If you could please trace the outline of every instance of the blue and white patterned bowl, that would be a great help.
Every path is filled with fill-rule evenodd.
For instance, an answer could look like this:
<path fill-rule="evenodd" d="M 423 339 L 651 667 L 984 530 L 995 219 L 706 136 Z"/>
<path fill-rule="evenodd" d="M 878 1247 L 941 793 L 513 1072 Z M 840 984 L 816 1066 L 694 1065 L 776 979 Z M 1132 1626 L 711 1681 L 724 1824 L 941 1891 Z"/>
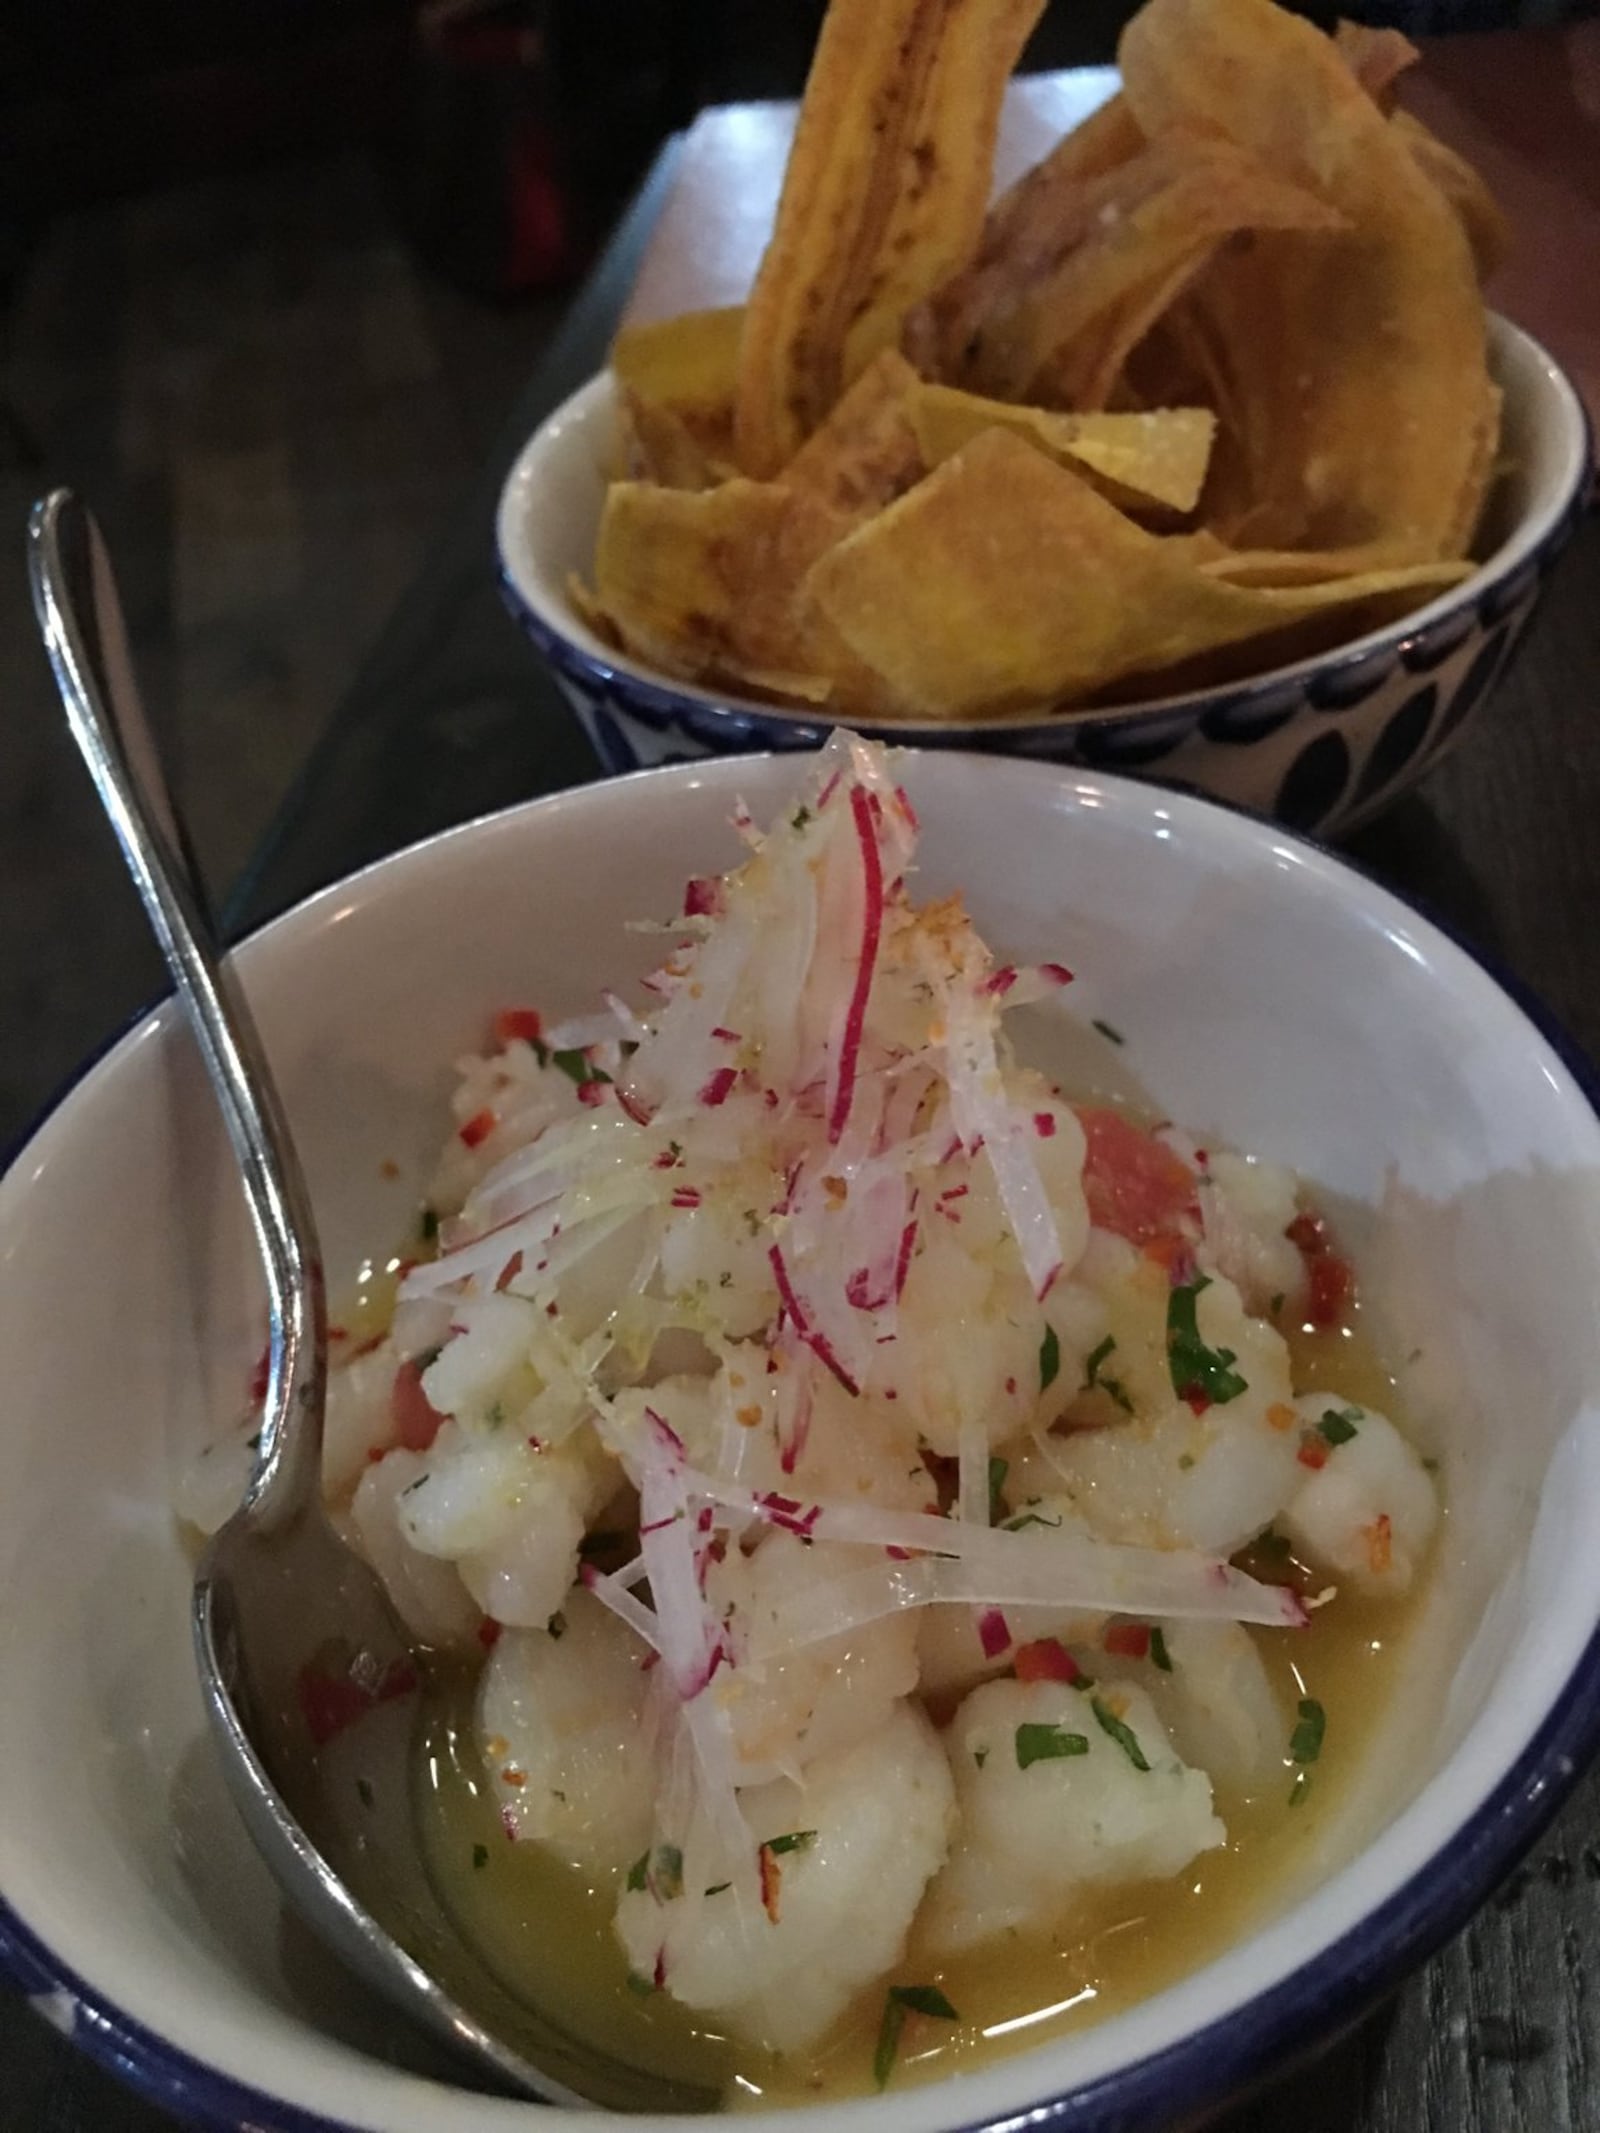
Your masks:
<path fill-rule="evenodd" d="M 1555 361 L 1520 328 L 1493 318 L 1490 360 L 1505 397 L 1503 471 L 1488 509 L 1486 561 L 1476 575 L 1411 614 L 1341 647 L 1240 682 L 1117 708 L 968 722 L 853 721 L 863 732 L 921 747 L 975 749 L 1145 777 L 1245 805 L 1311 833 L 1345 832 L 1372 816 L 1418 780 L 1452 746 L 1504 672 L 1582 505 L 1592 451 L 1583 403 Z M 667 677 L 608 645 L 583 623 L 567 593 L 570 576 L 588 577 L 612 454 L 614 393 L 607 373 L 578 391 L 540 427 L 516 461 L 502 494 L 496 529 L 502 588 L 513 615 L 550 664 L 606 770 L 616 772 L 708 756 L 815 747 L 831 723 L 818 715 Z"/>

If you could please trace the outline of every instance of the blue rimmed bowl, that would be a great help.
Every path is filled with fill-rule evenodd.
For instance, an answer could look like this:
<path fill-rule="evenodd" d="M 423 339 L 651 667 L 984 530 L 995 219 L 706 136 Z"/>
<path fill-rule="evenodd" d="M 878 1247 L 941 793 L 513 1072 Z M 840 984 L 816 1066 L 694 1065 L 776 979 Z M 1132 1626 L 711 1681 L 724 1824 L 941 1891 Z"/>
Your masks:
<path fill-rule="evenodd" d="M 1482 567 L 1467 581 L 1401 619 L 1342 646 L 1244 681 L 1119 707 L 977 721 L 851 721 L 859 730 L 908 745 L 981 751 L 1120 772 L 1211 794 L 1322 836 L 1346 831 L 1375 815 L 1437 763 L 1489 697 L 1524 634 L 1547 576 L 1581 512 L 1592 464 L 1584 404 L 1553 358 L 1516 326 L 1491 319 L 1491 365 L 1504 394 L 1503 466 L 1484 518 Z M 830 727 L 815 714 L 668 677 L 606 643 L 583 621 L 567 593 L 571 576 L 588 577 L 613 453 L 615 393 L 608 373 L 584 386 L 543 424 L 519 456 L 502 492 L 496 530 L 502 590 L 514 617 L 548 661 L 603 765 L 611 773 L 706 756 L 815 747 Z"/>
<path fill-rule="evenodd" d="M 1337 1199 L 1381 1349 L 1398 1359 L 1414 1428 L 1439 1461 L 1449 1511 L 1388 1709 L 1351 1785 L 1317 1812 L 1293 1877 L 1272 1883 L 1233 1944 L 1126 2012 L 943 2082 L 780 2116 L 774 2133 L 947 2133 L 976 2128 L 1138 2133 L 1184 2124 L 1355 2017 L 1463 1920 L 1540 1831 L 1600 1736 L 1600 1121 L 1592 1079 L 1555 1033 L 1441 931 L 1341 861 L 1255 818 L 1128 779 L 988 756 L 919 753 L 904 759 L 904 780 L 924 824 L 918 894 L 964 892 L 980 928 L 1015 960 L 1070 959 L 1079 1016 L 1034 1021 L 1030 1048 L 1076 1087 L 1101 1084 L 1112 1056 L 1090 1017 L 1112 1024 L 1151 1105 L 1203 1134 L 1294 1165 Z M 275 1888 L 244 1838 L 211 1753 L 188 1636 L 191 1565 L 171 1509 L 176 1474 L 239 1406 L 262 1338 L 259 1274 L 231 1162 L 185 1032 L 169 1002 L 141 1021 L 43 1122 L 0 1181 L 0 1713 L 0 1966 L 80 2045 L 197 2125 L 269 2133 L 582 2133 L 593 2119 L 472 2095 L 417 2064 L 284 1919 Z M 734 801 L 766 817 L 793 791 L 794 763 L 745 757 L 606 781 L 472 824 L 384 862 L 293 911 L 245 944 L 237 961 L 304 1153 L 335 1292 L 408 1228 L 446 1123 L 451 1065 L 506 999 L 536 999 L 559 1015 L 640 974 L 660 949 L 625 923 L 673 907 L 684 877 L 735 862 Z"/>

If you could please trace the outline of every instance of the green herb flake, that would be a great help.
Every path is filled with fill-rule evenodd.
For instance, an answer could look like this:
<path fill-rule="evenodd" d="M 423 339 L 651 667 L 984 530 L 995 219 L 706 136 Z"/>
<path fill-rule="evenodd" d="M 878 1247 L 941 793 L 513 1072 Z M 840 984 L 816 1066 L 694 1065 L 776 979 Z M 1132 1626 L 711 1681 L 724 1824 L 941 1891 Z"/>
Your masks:
<path fill-rule="evenodd" d="M 1173 1672 L 1173 1663 L 1166 1642 L 1163 1630 L 1160 1626 L 1152 1626 L 1150 1634 L 1150 1658 L 1158 1670 L 1169 1673 Z"/>
<path fill-rule="evenodd" d="M 665 1844 L 656 1847 L 648 1879 L 651 1892 L 659 1903 L 674 1900 L 683 1893 L 683 1857 L 680 1847 Z"/>
<path fill-rule="evenodd" d="M 946 1996 L 936 1986 L 892 1986 L 888 1989 L 874 2056 L 874 2079 L 880 2092 L 886 2087 L 895 2065 L 907 2016 L 912 2013 L 950 2021 L 959 2021 L 960 2017 Z"/>
<path fill-rule="evenodd" d="M 704 1896 L 708 1898 L 720 1893 L 726 1892 L 731 1886 L 731 1882 L 725 1881 L 708 1887 L 703 1891 Z"/>
<path fill-rule="evenodd" d="M 482 1870 L 487 1866 L 489 1858 L 489 1850 L 487 1846 L 481 1843 L 475 1843 L 472 1849 L 472 1862 L 474 1870 Z"/>
<path fill-rule="evenodd" d="M 976 1766 L 981 1769 L 985 1766 L 990 1752 L 986 1744 L 973 1750 L 973 1759 Z"/>
<path fill-rule="evenodd" d="M 989 1520 L 991 1525 L 999 1524 L 1005 1509 L 1002 1492 L 1009 1469 L 1009 1463 L 1005 1458 L 991 1457 L 988 1463 Z"/>
<path fill-rule="evenodd" d="M 1175 1393 L 1181 1398 L 1198 1388 L 1215 1404 L 1225 1404 L 1248 1390 L 1247 1381 L 1231 1367 L 1236 1360 L 1235 1352 L 1226 1348 L 1212 1349 L 1203 1341 L 1197 1326 L 1197 1302 L 1199 1294 L 1210 1285 L 1208 1277 L 1201 1275 L 1191 1284 L 1173 1287 L 1168 1301 L 1167 1344 L 1170 1375 Z"/>
<path fill-rule="evenodd" d="M 374 1805 L 374 1793 L 372 1785 L 365 1777 L 356 1779 L 356 1791 L 364 1807 L 371 1809 Z"/>
<path fill-rule="evenodd" d="M 1102 1730 L 1121 1747 L 1137 1771 L 1148 1772 L 1151 1768 L 1133 1731 L 1111 1711 L 1101 1698 L 1092 1695 L 1090 1702 L 1093 1713 Z"/>
<path fill-rule="evenodd" d="M 640 1855 L 629 1867 L 626 1878 L 626 1888 L 630 1891 L 641 1891 L 647 1886 L 649 1867 L 649 1852 Z"/>
<path fill-rule="evenodd" d="M 1053 1326 L 1047 1326 L 1039 1351 L 1040 1392 L 1044 1392 L 1055 1382 L 1060 1370 L 1060 1350 L 1058 1337 Z"/>
<path fill-rule="evenodd" d="M 1358 1434 L 1358 1424 L 1365 1419 L 1365 1410 L 1352 1406 L 1341 1409 L 1326 1409 L 1317 1425 L 1318 1432 L 1330 1446 L 1338 1446 L 1352 1440 Z"/>
<path fill-rule="evenodd" d="M 1085 1390 L 1099 1389 L 1106 1393 L 1118 1407 L 1128 1414 L 1133 1414 L 1133 1404 L 1121 1383 L 1115 1378 L 1102 1374 L 1102 1366 L 1116 1348 L 1117 1344 L 1114 1336 L 1108 1334 L 1090 1354 L 1086 1360 Z"/>
<path fill-rule="evenodd" d="M 499 1429 L 504 1423 L 506 1418 L 503 1401 L 495 1400 L 488 1408 L 485 1418 L 487 1425 L 492 1429 Z"/>
<path fill-rule="evenodd" d="M 1275 1292 L 1270 1300 L 1269 1307 L 1270 1315 L 1275 1318 L 1279 1316 L 1284 1306 L 1286 1299 L 1285 1292 Z"/>
<path fill-rule="evenodd" d="M 557 1050 L 551 1054 L 550 1062 L 579 1087 L 597 1083 L 610 1084 L 612 1077 L 591 1062 L 582 1049 Z"/>
<path fill-rule="evenodd" d="M 765 1849 L 775 1857 L 805 1850 L 815 1842 L 818 1832 L 814 1829 L 789 1832 L 766 1841 Z"/>
<path fill-rule="evenodd" d="M 1196 1463 L 1193 1454 L 1185 1452 L 1180 1455 L 1176 1463 L 1180 1471 L 1191 1471 Z"/>
<path fill-rule="evenodd" d="M 1035 1511 L 1028 1510 L 1005 1521 L 1001 1530 L 1012 1532 L 1017 1532 L 1031 1526 L 1037 1526 L 1052 1530 L 1059 1530 L 1064 1522 L 1060 1517 L 1050 1518 L 1041 1515 Z"/>
<path fill-rule="evenodd" d="M 1288 1804 L 1292 1809 L 1301 1805 L 1310 1787 L 1311 1780 L 1308 1772 L 1303 1769 L 1297 1771 L 1288 1801 Z"/>
<path fill-rule="evenodd" d="M 568 1625 L 564 1614 L 558 1610 L 549 1619 L 547 1625 L 547 1634 L 554 1640 L 559 1640 L 566 1633 Z"/>
<path fill-rule="evenodd" d="M 645 1998 L 652 1996 L 657 1989 L 652 1981 L 629 1969 L 626 1981 L 628 1991 L 636 1997 Z"/>
<path fill-rule="evenodd" d="M 791 818 L 791 828 L 797 832 L 803 831 L 808 825 L 812 818 L 810 809 L 802 804 Z"/>
<path fill-rule="evenodd" d="M 1298 1722 L 1291 1737 L 1289 1748 L 1290 1759 L 1297 1764 L 1306 1766 L 1319 1760 L 1325 1734 L 1326 1716 L 1323 1706 L 1316 1699 L 1304 1698 L 1298 1702 Z"/>
<path fill-rule="evenodd" d="M 1051 1723 L 1027 1723 L 1017 1726 L 1015 1734 L 1015 1754 L 1018 1769 L 1025 1770 L 1036 1762 L 1082 1756 L 1089 1754 L 1090 1744 L 1087 1737 Z"/>
<path fill-rule="evenodd" d="M 1100 1018 L 1092 1018 L 1092 1026 L 1110 1042 L 1120 1047 L 1125 1044 L 1125 1037 L 1115 1026 Z"/>
<path fill-rule="evenodd" d="M 440 1218 L 436 1210 L 430 1206 L 424 1205 L 420 1212 L 419 1229 L 421 1240 L 426 1244 L 431 1244 L 437 1241 L 440 1225 Z"/>

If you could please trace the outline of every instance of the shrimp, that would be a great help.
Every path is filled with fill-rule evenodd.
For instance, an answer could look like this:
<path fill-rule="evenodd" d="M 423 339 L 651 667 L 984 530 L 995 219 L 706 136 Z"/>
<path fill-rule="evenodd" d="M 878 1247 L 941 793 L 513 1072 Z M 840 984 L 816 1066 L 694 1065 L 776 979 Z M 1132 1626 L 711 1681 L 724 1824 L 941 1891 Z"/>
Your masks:
<path fill-rule="evenodd" d="M 619 1904 L 615 1925 L 633 1973 L 757 2045 L 796 2052 L 823 2036 L 861 1990 L 900 1960 L 924 1889 L 946 1860 L 954 1816 L 954 1790 L 948 1766 L 931 1725 L 912 1704 L 901 1702 L 868 1739 L 812 1761 L 800 1784 L 785 1778 L 741 1792 L 740 1805 L 761 1859 L 763 1911 L 741 1918 L 728 1857 L 701 1806 L 680 1845 L 659 1843 L 639 1861 Z"/>
<path fill-rule="evenodd" d="M 738 1784 L 761 1782 L 779 1775 L 795 1777 L 818 1758 L 847 1749 L 875 1734 L 893 1708 L 918 1685 L 917 1624 L 912 1612 L 893 1613 L 846 1633 L 795 1648 L 772 1648 L 762 1634 L 788 1601 L 809 1589 L 820 1589 L 864 1564 L 883 1564 L 880 1552 L 828 1543 L 809 1544 L 783 1531 L 772 1531 L 748 1557 L 735 1548 L 708 1574 L 707 1597 L 723 1618 L 735 1644 L 735 1665 L 719 1674 L 711 1692 L 728 1715 L 733 1736 Z"/>
<path fill-rule="evenodd" d="M 1049 1930 L 1069 1914 L 1075 1897 L 1089 1887 L 1167 1877 L 1180 1872 L 1195 1856 L 1226 1841 L 1224 1827 L 1211 1810 L 1211 1784 L 1204 1771 L 1187 1767 L 1174 1751 L 1147 1695 L 1125 1684 L 1078 1688 L 1055 1682 L 994 1681 L 971 1692 L 944 1737 L 961 1820 L 949 1863 L 931 1888 L 918 1928 L 919 1941 L 934 1956 L 950 1956 L 1008 1933 Z"/>
<path fill-rule="evenodd" d="M 1162 1647 L 1171 1671 L 1147 1661 L 1135 1662 L 1135 1676 L 1183 1761 L 1206 1770 L 1215 1786 L 1240 1795 L 1280 1772 L 1288 1725 L 1255 1639 L 1243 1625 L 1222 1621 L 1170 1621 L 1162 1625 Z"/>
<path fill-rule="evenodd" d="M 1323 1455 L 1320 1467 L 1301 1466 L 1301 1483 L 1284 1508 L 1283 1523 L 1292 1543 L 1313 1562 L 1328 1567 L 1363 1593 L 1392 1596 L 1405 1592 L 1432 1537 L 1439 1511 L 1437 1491 L 1419 1456 L 1383 1414 L 1322 1394 L 1303 1395 L 1295 1404 L 1306 1433 L 1303 1442 Z"/>
<path fill-rule="evenodd" d="M 1283 1166 L 1224 1151 L 1212 1153 L 1198 1195 L 1204 1227 L 1201 1257 L 1236 1285 L 1247 1308 L 1258 1315 L 1267 1312 L 1276 1297 L 1297 1309 L 1305 1297 L 1307 1282 L 1305 1258 L 1285 1232 L 1300 1211 L 1295 1175 Z"/>
<path fill-rule="evenodd" d="M 509 1629 L 497 1640 L 479 1685 L 476 1734 L 507 1831 L 520 1841 L 537 1841 L 558 1858 L 595 1875 L 622 1870 L 648 1840 L 654 1809 L 655 1766 L 646 1718 L 648 1678 L 640 1667 L 647 1651 L 626 1627 L 580 1588 L 568 1594 L 547 1629 Z"/>
<path fill-rule="evenodd" d="M 466 1644 L 476 1633 L 482 1615 L 454 1563 L 417 1549 L 407 1538 L 400 1520 L 400 1504 L 427 1471 L 427 1460 L 420 1454 L 397 1448 L 367 1468 L 354 1493 L 348 1516 L 357 1547 L 376 1571 L 403 1621 L 423 1643 L 445 1647 Z"/>

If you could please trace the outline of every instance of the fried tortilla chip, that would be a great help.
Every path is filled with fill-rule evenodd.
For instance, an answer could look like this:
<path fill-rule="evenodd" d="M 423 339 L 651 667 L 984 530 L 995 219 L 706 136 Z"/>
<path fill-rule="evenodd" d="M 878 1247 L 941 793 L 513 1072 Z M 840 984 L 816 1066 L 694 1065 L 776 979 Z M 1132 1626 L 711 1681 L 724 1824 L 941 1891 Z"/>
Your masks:
<path fill-rule="evenodd" d="M 710 488 L 724 476 L 682 416 L 668 406 L 646 399 L 621 385 L 618 395 L 618 479 L 652 482 L 663 487 L 696 490 Z"/>
<path fill-rule="evenodd" d="M 1508 254 L 1511 244 L 1510 224 L 1483 179 L 1472 165 L 1444 143 L 1426 125 L 1409 112 L 1397 111 L 1390 120 L 1391 129 L 1402 139 L 1417 168 L 1436 186 L 1456 215 L 1469 244 L 1480 283 L 1487 280 Z"/>
<path fill-rule="evenodd" d="M 1402 74 L 1421 57 L 1415 45 L 1402 32 L 1391 27 L 1376 27 L 1345 20 L 1338 21 L 1334 35 L 1335 47 L 1356 80 L 1386 115 L 1394 109 L 1395 86 Z"/>
<path fill-rule="evenodd" d="M 719 680 L 802 701 L 837 700 L 842 707 L 867 706 L 881 691 L 846 651 L 800 590 L 808 568 L 849 529 L 850 520 L 804 490 L 734 479 L 701 494 L 632 483 L 613 484 L 605 501 L 595 562 L 595 603 L 626 646 L 666 671 L 696 680 Z"/>
<path fill-rule="evenodd" d="M 1063 137 L 1052 152 L 1028 170 L 989 209 L 975 256 L 906 321 L 905 350 L 919 369 L 929 376 L 951 380 L 965 374 L 978 326 L 989 313 L 1048 269 L 1059 256 L 1065 233 L 1085 227 L 1083 203 L 1085 191 L 1095 180 L 1128 161 L 1144 143 L 1124 96 L 1118 93 Z"/>
<path fill-rule="evenodd" d="M 740 342 L 745 318 L 743 306 L 689 312 L 664 320 L 623 327 L 610 350 L 609 364 L 618 381 L 639 398 L 669 408 L 689 420 L 731 407 L 736 391 Z"/>
<path fill-rule="evenodd" d="M 750 299 L 741 346 L 736 426 L 739 465 L 750 476 L 775 476 L 880 349 L 898 341 L 906 314 L 971 256 L 982 226 L 1003 91 L 1043 0 L 831 0 L 807 84 L 774 229 Z"/>
<path fill-rule="evenodd" d="M 1250 589 L 1211 578 L 1173 544 L 1138 527 L 1071 472 L 1007 431 L 988 430 L 892 506 L 821 555 L 804 582 L 819 608 L 858 657 L 881 675 L 905 714 L 940 719 L 993 716 L 1081 701 L 1134 676 L 1180 667 L 1200 654 L 1321 620 L 1337 637 L 1414 606 L 1438 588 L 1437 565 L 1306 587 Z"/>
<path fill-rule="evenodd" d="M 995 288 L 992 302 L 976 323 L 950 381 L 1004 400 L 1038 400 L 1047 388 L 1053 400 L 1068 407 L 1100 407 L 1130 348 L 1225 237 L 1246 229 L 1337 230 L 1344 218 L 1304 186 L 1281 178 L 1258 159 L 1202 132 L 1174 130 L 1148 141 L 1129 157 L 1079 188 L 1072 221 L 1058 228 L 1054 256 L 1040 262 L 1026 282 Z"/>
<path fill-rule="evenodd" d="M 1199 500 L 1215 430 L 1215 416 L 1207 409 L 1175 408 L 1143 412 L 1066 414 L 996 401 L 947 387 L 922 384 L 911 403 L 911 418 L 926 466 L 933 468 L 956 454 L 985 428 L 1006 428 L 1087 479 L 1124 510 L 1136 513 L 1154 508 L 1170 514 L 1188 515 Z"/>
<path fill-rule="evenodd" d="M 885 348 L 869 365 L 778 477 L 785 486 L 803 489 L 852 519 L 864 516 L 902 494 L 927 469 L 912 411 L 920 381 L 909 363 L 893 348 Z"/>
<path fill-rule="evenodd" d="M 1222 582 L 1256 588 L 1285 588 L 1330 585 L 1397 571 L 1427 571 L 1425 582 L 1429 594 L 1464 580 L 1477 567 L 1469 561 L 1429 560 L 1391 547 L 1377 545 L 1333 551 L 1299 550 L 1230 550 L 1196 559 L 1205 575 Z"/>
<path fill-rule="evenodd" d="M 1119 52 L 1129 104 L 1147 134 L 1207 129 L 1268 164 L 1286 182 L 1308 188 L 1349 223 L 1344 232 L 1261 232 L 1215 256 L 1182 302 L 1203 314 L 1228 377 L 1224 414 L 1237 450 L 1237 478 L 1216 530 L 1244 546 L 1337 548 L 1379 543 L 1442 558 L 1465 554 L 1481 509 L 1498 429 L 1498 396 L 1487 373 L 1485 316 L 1470 249 L 1455 214 L 1326 36 L 1266 0 L 1150 0 L 1124 31 Z"/>

